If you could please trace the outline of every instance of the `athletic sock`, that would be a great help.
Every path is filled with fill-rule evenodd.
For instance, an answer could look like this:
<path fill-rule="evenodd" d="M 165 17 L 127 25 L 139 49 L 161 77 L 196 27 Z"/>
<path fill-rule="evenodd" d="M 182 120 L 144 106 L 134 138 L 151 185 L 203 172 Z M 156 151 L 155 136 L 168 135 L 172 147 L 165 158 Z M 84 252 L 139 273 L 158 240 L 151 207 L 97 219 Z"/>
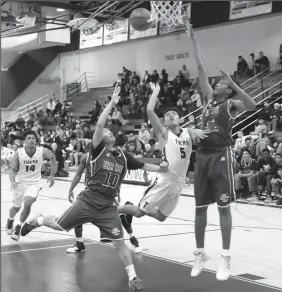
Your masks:
<path fill-rule="evenodd" d="M 21 226 L 25 223 L 20 221 L 20 222 L 17 224 Z"/>
<path fill-rule="evenodd" d="M 230 256 L 230 250 L 224 249 L 223 249 L 221 253 L 222 256 Z"/>
<path fill-rule="evenodd" d="M 39 216 L 38 219 L 38 224 L 39 226 L 43 226 L 43 224 L 44 216 Z"/>
<path fill-rule="evenodd" d="M 10 216 L 7 218 L 11 221 L 14 221 L 14 218 L 10 218 Z"/>
<path fill-rule="evenodd" d="M 81 236 L 80 238 L 76 238 L 76 241 L 79 242 L 83 243 L 83 238 Z"/>
<path fill-rule="evenodd" d="M 204 248 L 197 248 L 196 251 L 197 253 L 201 253 L 204 252 Z"/>
<path fill-rule="evenodd" d="M 128 233 L 128 234 L 130 238 L 135 237 L 133 233 Z"/>
<path fill-rule="evenodd" d="M 135 270 L 133 263 L 132 265 L 130 265 L 124 268 L 126 269 L 126 270 L 130 281 L 134 279 L 136 276 L 137 278 Z"/>

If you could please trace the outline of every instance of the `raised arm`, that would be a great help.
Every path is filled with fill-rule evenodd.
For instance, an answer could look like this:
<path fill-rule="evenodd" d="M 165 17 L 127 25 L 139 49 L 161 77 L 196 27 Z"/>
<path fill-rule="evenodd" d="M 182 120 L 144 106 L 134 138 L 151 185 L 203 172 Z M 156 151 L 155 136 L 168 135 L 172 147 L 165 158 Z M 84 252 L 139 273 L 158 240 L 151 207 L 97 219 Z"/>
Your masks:
<path fill-rule="evenodd" d="M 193 30 L 191 25 L 187 22 L 187 33 L 190 38 L 192 42 L 192 50 L 193 50 L 197 65 L 198 71 L 199 82 L 201 89 L 203 93 L 204 101 L 206 103 L 213 98 L 213 90 L 209 82 L 205 63 L 202 54 L 201 50 L 198 44 Z"/>
<path fill-rule="evenodd" d="M 18 152 L 15 152 L 13 157 L 10 163 L 10 169 L 9 176 L 13 189 L 16 185 L 17 184 L 15 179 L 19 169 L 19 157 Z"/>
<path fill-rule="evenodd" d="M 73 179 L 70 187 L 69 192 L 68 198 L 71 203 L 73 203 L 74 196 L 73 192 L 78 183 L 79 183 L 85 168 L 86 168 L 87 155 L 89 154 L 84 154 L 86 155 L 83 155 L 80 161 L 80 163 L 77 171 Z"/>
<path fill-rule="evenodd" d="M 117 83 L 113 93 L 111 101 L 108 104 L 101 114 L 97 122 L 96 127 L 94 132 L 92 141 L 93 143 L 94 148 L 96 148 L 101 142 L 102 141 L 104 128 L 108 118 L 111 112 L 113 107 L 119 102 L 119 98 L 120 88 L 118 84 Z"/>
<path fill-rule="evenodd" d="M 49 187 L 51 187 L 53 186 L 55 182 L 54 177 L 55 173 L 57 170 L 56 158 L 53 152 L 50 150 L 46 148 L 43 148 L 43 159 L 47 159 L 50 160 L 51 168 L 50 173 L 50 177 L 49 175 L 48 181 L 50 181 L 50 183 Z"/>
<path fill-rule="evenodd" d="M 167 135 L 167 129 L 163 126 L 155 112 L 155 108 L 160 90 L 160 86 L 151 82 L 150 84 L 152 91 L 153 91 L 148 104 L 147 107 L 147 114 L 153 129 L 156 135 L 160 140 L 165 139 L 166 139 Z"/>

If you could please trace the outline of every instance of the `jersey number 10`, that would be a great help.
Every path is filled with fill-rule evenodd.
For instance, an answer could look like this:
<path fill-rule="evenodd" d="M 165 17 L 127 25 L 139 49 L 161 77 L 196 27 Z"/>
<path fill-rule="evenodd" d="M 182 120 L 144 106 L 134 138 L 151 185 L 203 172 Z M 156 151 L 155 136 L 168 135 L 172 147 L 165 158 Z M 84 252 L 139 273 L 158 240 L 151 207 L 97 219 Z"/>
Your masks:
<path fill-rule="evenodd" d="M 33 173 L 35 170 L 35 165 L 26 165 L 26 172 L 32 171 Z"/>
<path fill-rule="evenodd" d="M 104 181 L 103 180 L 102 185 L 107 187 L 114 188 L 115 188 L 119 180 L 119 175 L 114 173 L 108 172 L 107 174 L 106 172 L 106 177 Z"/>

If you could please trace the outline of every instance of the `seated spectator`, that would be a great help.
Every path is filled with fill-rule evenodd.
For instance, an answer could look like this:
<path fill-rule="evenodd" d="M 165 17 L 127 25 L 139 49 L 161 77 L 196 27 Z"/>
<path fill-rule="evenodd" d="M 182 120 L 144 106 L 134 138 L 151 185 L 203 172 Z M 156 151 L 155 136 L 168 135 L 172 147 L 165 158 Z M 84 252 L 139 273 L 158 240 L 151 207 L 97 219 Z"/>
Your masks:
<path fill-rule="evenodd" d="M 128 146 L 127 147 L 128 151 L 126 151 L 132 155 L 132 156 L 137 157 L 142 157 L 142 153 L 141 149 L 139 149 L 137 148 L 135 143 L 130 143 L 126 145 Z"/>
<path fill-rule="evenodd" d="M 273 173 L 274 175 L 272 179 L 271 180 L 271 192 L 272 193 L 268 194 L 266 201 L 265 199 L 265 203 L 272 203 L 272 200 L 276 198 L 278 199 L 278 202 L 277 202 L 279 205 L 279 200 L 281 196 L 282 180 L 282 156 L 280 153 L 276 153 L 275 158 L 275 160 L 276 164 L 275 164 Z"/>
<path fill-rule="evenodd" d="M 115 142 L 115 146 L 119 146 L 121 147 L 126 144 L 127 141 L 127 137 L 125 136 L 121 130 L 117 132 L 117 134 Z"/>
<path fill-rule="evenodd" d="M 162 69 L 161 74 L 161 80 L 163 85 L 167 83 L 168 83 L 168 75 L 165 69 Z"/>
<path fill-rule="evenodd" d="M 265 56 L 264 56 L 263 52 L 259 52 L 259 56 L 255 61 L 255 63 L 258 68 L 259 72 L 269 71 L 270 65 L 269 59 Z"/>
<path fill-rule="evenodd" d="M 281 119 L 281 108 L 279 103 L 275 103 L 273 109 L 270 110 L 270 117 L 272 126 L 271 130 L 274 131 L 278 130 L 277 129 L 277 125 L 278 127 L 281 122 L 282 122 Z"/>
<path fill-rule="evenodd" d="M 261 117 L 260 116 L 258 120 L 258 124 L 255 128 L 255 132 L 254 130 L 255 133 L 260 135 L 263 134 L 267 133 L 268 131 L 267 126 L 264 119 Z"/>
<path fill-rule="evenodd" d="M 141 152 L 141 143 L 140 141 L 136 139 L 135 135 L 131 133 L 128 137 L 128 140 L 123 147 L 123 148 L 125 151 L 129 151 L 129 145 L 131 144 L 135 144 L 135 148 L 138 153 Z"/>
<path fill-rule="evenodd" d="M 25 126 L 25 120 L 23 119 L 21 114 L 18 114 L 18 116 L 15 122 L 15 126 L 16 126 L 18 130 L 23 129 Z"/>
<path fill-rule="evenodd" d="M 271 108 L 269 102 L 267 101 L 265 101 L 263 105 L 263 107 L 260 113 L 261 118 L 265 121 L 268 128 L 268 131 L 270 131 L 270 128 L 272 124 L 270 117 Z"/>
<path fill-rule="evenodd" d="M 151 76 L 151 82 L 156 83 L 158 82 L 160 78 L 158 73 L 157 70 L 154 70 L 152 75 Z"/>
<path fill-rule="evenodd" d="M 132 80 L 131 84 L 136 86 L 136 85 L 140 84 L 140 78 L 136 73 L 134 70 L 132 73 Z"/>
<path fill-rule="evenodd" d="M 238 195 L 238 198 L 248 198 L 250 192 L 255 194 L 256 192 L 256 176 L 255 176 L 257 169 L 257 165 L 256 160 L 252 159 L 249 151 L 245 149 L 242 153 L 242 158 L 239 163 L 239 171 L 235 176 L 235 190 Z"/>
<path fill-rule="evenodd" d="M 259 197 L 263 195 L 266 196 L 266 193 L 271 193 L 271 180 L 273 177 L 273 173 L 275 165 L 275 161 L 273 157 L 270 154 L 270 152 L 268 148 L 267 148 L 262 151 L 262 157 L 258 159 L 257 164 L 257 170 L 256 174 L 257 184 L 257 190 L 259 194 Z M 253 193 L 251 198 L 248 200 L 254 202 L 258 201 L 258 197 L 257 195 Z M 266 188 L 266 192 L 265 191 Z"/>
<path fill-rule="evenodd" d="M 188 127 L 189 128 L 195 129 L 197 127 L 196 120 L 194 115 L 189 115 L 188 120 L 187 128 Z"/>
<path fill-rule="evenodd" d="M 143 83 L 146 85 L 150 83 L 151 81 L 151 76 L 146 69 L 142 82 Z"/>
<path fill-rule="evenodd" d="M 150 138 L 150 134 L 147 128 L 147 124 L 144 123 L 141 125 L 141 129 L 139 131 L 139 135 L 138 133 L 139 141 L 141 142 L 141 146 L 143 150 L 146 143 L 147 144 Z"/>
<path fill-rule="evenodd" d="M 268 149 L 269 137 L 267 133 L 265 133 L 260 136 L 262 137 L 258 139 L 252 144 L 251 151 L 251 155 L 253 159 L 257 159 L 261 156 L 262 152 L 264 149 Z"/>
<path fill-rule="evenodd" d="M 151 147 L 150 144 L 145 144 L 145 150 L 143 154 L 143 157 L 148 158 L 153 158 L 154 155 L 152 149 L 151 151 Z"/>
<path fill-rule="evenodd" d="M 239 56 L 238 59 L 237 68 L 237 72 L 236 70 L 234 74 L 236 78 L 237 75 L 239 75 L 240 79 L 241 78 L 246 75 L 248 74 L 249 68 L 249 67 L 245 59 L 244 60 L 242 56 Z"/>
<path fill-rule="evenodd" d="M 187 68 L 185 64 L 183 65 L 182 66 L 182 70 L 181 71 L 185 80 L 189 82 L 190 80 L 190 72 Z"/>

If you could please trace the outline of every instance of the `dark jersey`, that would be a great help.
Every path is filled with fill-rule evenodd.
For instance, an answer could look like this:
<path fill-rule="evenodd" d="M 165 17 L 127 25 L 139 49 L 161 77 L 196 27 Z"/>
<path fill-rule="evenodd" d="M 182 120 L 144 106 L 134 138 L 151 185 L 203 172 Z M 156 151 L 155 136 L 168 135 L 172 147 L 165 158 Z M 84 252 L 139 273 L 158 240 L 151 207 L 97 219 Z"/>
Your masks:
<path fill-rule="evenodd" d="M 278 165 L 276 162 L 273 168 L 273 173 L 275 177 L 275 178 L 280 179 L 282 179 L 282 165 Z"/>
<path fill-rule="evenodd" d="M 231 135 L 232 128 L 234 119 L 230 115 L 228 107 L 229 100 L 218 104 L 214 101 L 209 102 L 204 110 L 202 114 L 202 129 L 208 130 L 212 131 L 207 138 L 200 140 L 199 148 L 204 150 L 208 149 L 223 148 L 221 147 L 232 146 L 233 142 Z"/>
<path fill-rule="evenodd" d="M 266 174 L 273 174 L 274 169 L 275 165 L 275 160 L 271 156 L 267 158 L 262 158 L 258 160 L 257 165 L 257 170 L 260 171 L 266 172 Z"/>
<path fill-rule="evenodd" d="M 257 170 L 257 164 L 255 160 L 253 159 L 248 160 L 250 161 L 246 161 L 242 159 L 240 163 L 240 165 L 239 169 L 242 174 L 249 174 Z"/>
<path fill-rule="evenodd" d="M 88 202 L 97 205 L 103 206 L 108 204 L 112 205 L 115 200 L 115 198 L 119 193 L 120 187 L 127 170 L 135 170 L 143 167 L 144 163 L 135 159 L 129 154 L 123 151 L 119 148 L 113 151 L 107 150 L 102 143 L 89 153 L 86 165 L 86 170 L 85 183 L 87 188 L 93 191 L 87 193 L 81 198 Z"/>

